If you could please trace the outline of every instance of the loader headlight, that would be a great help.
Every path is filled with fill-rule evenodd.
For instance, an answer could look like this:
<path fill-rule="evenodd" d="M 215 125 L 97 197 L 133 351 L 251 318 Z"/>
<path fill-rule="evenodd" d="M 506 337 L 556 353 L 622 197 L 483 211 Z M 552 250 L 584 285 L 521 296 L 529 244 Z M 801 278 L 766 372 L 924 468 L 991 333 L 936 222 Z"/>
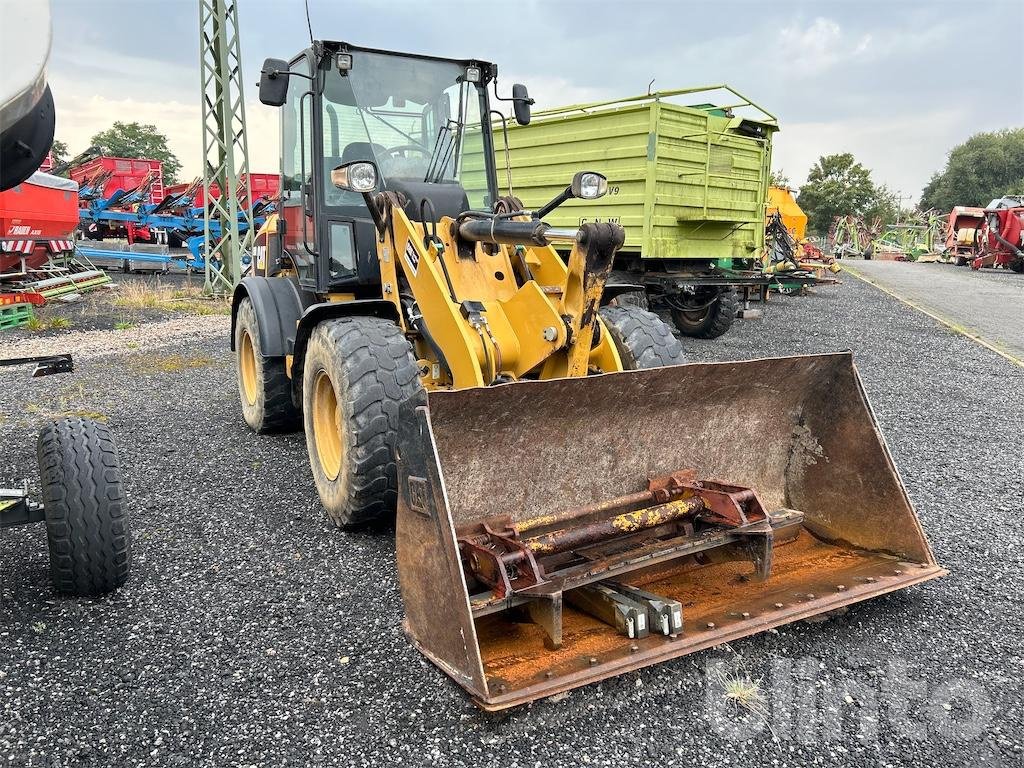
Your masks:
<path fill-rule="evenodd" d="M 331 173 L 331 181 L 339 189 L 361 193 L 373 192 L 377 188 L 378 176 L 375 164 L 368 161 L 355 161 L 336 167 Z"/>
<path fill-rule="evenodd" d="M 571 185 L 571 189 L 574 197 L 587 200 L 597 199 L 603 196 L 607 193 L 608 185 L 606 177 L 599 173 L 588 171 L 582 171 L 575 174 Z"/>

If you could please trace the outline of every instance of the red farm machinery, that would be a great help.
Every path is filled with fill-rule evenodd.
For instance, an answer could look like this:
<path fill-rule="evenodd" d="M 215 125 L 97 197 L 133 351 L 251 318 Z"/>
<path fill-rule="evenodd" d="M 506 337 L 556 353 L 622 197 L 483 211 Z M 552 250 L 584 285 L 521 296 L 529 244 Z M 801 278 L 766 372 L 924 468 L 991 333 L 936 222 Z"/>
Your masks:
<path fill-rule="evenodd" d="M 966 266 L 975 256 L 975 246 L 978 232 L 984 223 L 985 217 L 984 209 L 970 206 L 955 206 L 949 213 L 946 231 L 946 254 L 949 260 L 953 261 L 958 266 Z"/>
<path fill-rule="evenodd" d="M 984 267 L 1004 267 L 1018 273 L 1024 272 L 1024 196 L 1006 196 L 992 201 L 984 210 L 984 220 L 977 233 L 974 244 L 974 257 L 970 262 L 972 269 L 980 269 Z"/>

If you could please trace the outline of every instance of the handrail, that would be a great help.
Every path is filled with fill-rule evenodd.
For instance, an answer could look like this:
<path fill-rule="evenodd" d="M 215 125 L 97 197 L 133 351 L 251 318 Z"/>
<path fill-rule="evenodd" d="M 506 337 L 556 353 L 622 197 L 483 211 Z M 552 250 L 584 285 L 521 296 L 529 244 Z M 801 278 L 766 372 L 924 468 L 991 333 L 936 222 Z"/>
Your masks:
<path fill-rule="evenodd" d="M 743 102 L 728 106 L 729 109 L 746 107 L 752 107 L 768 118 L 770 122 L 778 123 L 777 117 L 727 84 L 714 84 L 695 87 L 658 91 L 651 93 L 602 101 L 598 101 L 553 108 L 534 112 L 534 116 L 540 117 L 549 116 L 573 112 L 580 112 L 587 113 L 592 110 L 618 105 L 622 105 L 647 101 L 658 101 L 662 99 L 676 96 L 721 90 L 728 91 Z"/>

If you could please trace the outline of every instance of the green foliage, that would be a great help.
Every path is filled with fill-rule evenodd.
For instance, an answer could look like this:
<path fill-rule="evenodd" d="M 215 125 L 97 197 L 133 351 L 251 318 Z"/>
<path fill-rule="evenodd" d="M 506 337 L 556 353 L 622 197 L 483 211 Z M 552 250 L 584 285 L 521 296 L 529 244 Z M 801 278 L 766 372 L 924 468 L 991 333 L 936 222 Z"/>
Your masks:
<path fill-rule="evenodd" d="M 872 181 L 870 172 L 849 153 L 822 156 L 812 168 L 805 183 L 799 190 L 799 204 L 808 217 L 808 226 L 811 232 L 821 235 L 825 234 L 836 216 L 851 214 L 861 216 L 878 204 L 878 189 Z"/>
<path fill-rule="evenodd" d="M 769 182 L 770 186 L 789 188 L 791 187 L 791 182 L 789 178 L 782 169 L 780 169 L 771 171 Z"/>
<path fill-rule="evenodd" d="M 181 167 L 180 162 L 167 145 L 167 139 L 153 124 L 127 123 L 116 121 L 111 128 L 92 136 L 91 143 L 99 147 L 104 155 L 132 158 L 145 158 L 163 161 L 163 178 L 165 184 L 177 183 L 177 174 Z"/>
<path fill-rule="evenodd" d="M 955 205 L 983 206 L 995 198 L 1024 189 L 1024 127 L 976 134 L 950 151 L 945 168 L 934 175 L 924 188 L 920 205 L 922 209 L 936 208 L 941 211 L 949 211 Z"/>
<path fill-rule="evenodd" d="M 900 218 L 901 210 L 900 201 L 895 192 L 891 190 L 885 185 L 877 185 L 874 189 L 874 196 L 861 215 L 869 223 L 878 218 L 885 224 L 895 223 Z"/>
<path fill-rule="evenodd" d="M 68 148 L 66 143 L 58 139 L 54 139 L 50 150 L 55 165 L 62 163 L 68 159 Z"/>

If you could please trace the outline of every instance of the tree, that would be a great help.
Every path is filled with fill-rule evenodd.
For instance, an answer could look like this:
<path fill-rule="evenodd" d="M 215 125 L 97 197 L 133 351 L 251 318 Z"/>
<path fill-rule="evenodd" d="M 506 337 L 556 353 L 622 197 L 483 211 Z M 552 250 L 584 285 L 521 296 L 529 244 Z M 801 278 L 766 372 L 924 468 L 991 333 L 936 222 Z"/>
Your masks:
<path fill-rule="evenodd" d="M 785 175 L 784 171 L 779 169 L 771 172 L 769 182 L 770 186 L 786 188 L 790 188 L 791 184 L 789 177 Z"/>
<path fill-rule="evenodd" d="M 163 179 L 165 184 L 173 184 L 177 182 L 177 172 L 181 169 L 181 164 L 168 146 L 166 136 L 159 132 L 153 124 L 127 123 L 116 121 L 111 128 L 92 136 L 91 143 L 99 147 L 102 154 L 119 157 L 152 159 L 163 161 Z"/>
<path fill-rule="evenodd" d="M 869 223 L 876 219 L 881 219 L 882 223 L 886 225 L 896 223 L 901 217 L 906 218 L 909 212 L 901 211 L 900 201 L 895 192 L 891 190 L 885 185 L 875 185 L 872 199 L 860 215 Z"/>
<path fill-rule="evenodd" d="M 836 216 L 852 214 L 862 216 L 878 204 L 879 190 L 871 180 L 870 171 L 855 160 L 851 153 L 821 156 L 809 173 L 807 182 L 799 189 L 799 204 L 807 215 L 809 231 L 824 236 Z"/>
<path fill-rule="evenodd" d="M 64 162 L 68 159 L 68 148 L 66 143 L 58 139 L 54 139 L 50 151 L 55 165 L 58 165 Z"/>
<path fill-rule="evenodd" d="M 947 212 L 957 205 L 981 206 L 1016 189 L 1024 188 L 1024 127 L 999 131 L 978 133 L 950 151 L 945 168 L 933 175 L 923 191 L 920 207 L 925 210 L 933 208 Z"/>

